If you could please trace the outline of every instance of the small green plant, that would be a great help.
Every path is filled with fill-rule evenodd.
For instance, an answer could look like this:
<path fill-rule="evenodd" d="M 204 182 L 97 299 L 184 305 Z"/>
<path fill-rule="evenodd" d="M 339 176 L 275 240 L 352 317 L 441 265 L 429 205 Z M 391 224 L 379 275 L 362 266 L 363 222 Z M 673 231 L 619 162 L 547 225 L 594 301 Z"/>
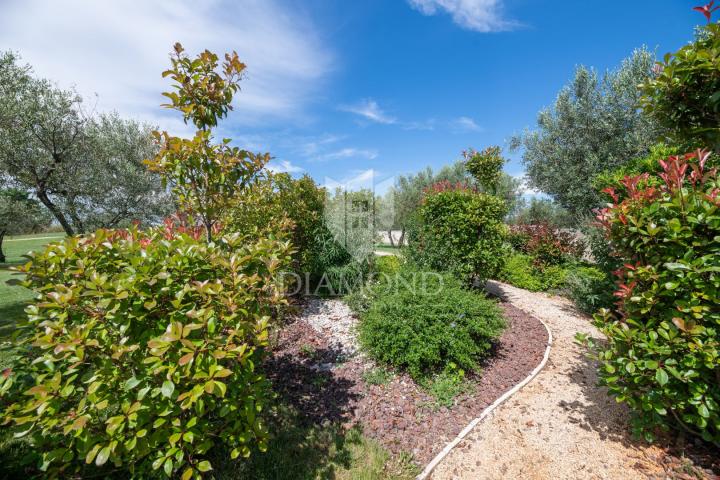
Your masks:
<path fill-rule="evenodd" d="M 531 256 L 522 254 L 511 254 L 507 259 L 506 263 L 498 277 L 501 280 L 517 287 L 532 291 L 546 291 L 558 289 L 564 285 L 566 281 L 568 271 L 567 267 L 559 265 L 538 265 Z"/>
<path fill-rule="evenodd" d="M 613 301 L 614 282 L 608 275 L 596 267 L 588 266 L 579 266 L 570 270 L 567 276 L 565 285 L 569 296 L 580 310 L 586 313 L 591 314 L 595 313 L 601 308 L 611 308 Z"/>
<path fill-rule="evenodd" d="M 401 260 L 398 256 L 394 255 L 389 255 L 385 256 L 381 256 L 375 259 L 375 273 L 378 275 L 383 275 L 394 276 L 400 269 L 402 264 Z"/>
<path fill-rule="evenodd" d="M 371 369 L 364 371 L 362 375 L 363 380 L 368 384 L 373 385 L 388 385 L 394 376 L 393 372 L 388 369 L 384 367 L 376 367 Z"/>
<path fill-rule="evenodd" d="M 467 372 L 477 368 L 478 362 L 488 354 L 493 342 L 502 331 L 505 325 L 500 310 L 494 302 L 475 292 L 465 289 L 460 281 L 452 275 L 417 271 L 405 266 L 393 281 L 379 282 L 371 287 L 369 309 L 360 313 L 359 336 L 362 347 L 377 361 L 408 372 L 416 379 L 444 370 L 451 362 Z"/>
<path fill-rule="evenodd" d="M 426 390 L 435 400 L 434 408 L 445 407 L 449 408 L 453 406 L 457 397 L 472 390 L 471 384 L 466 380 L 464 371 L 451 362 L 443 371 L 422 380 L 421 384 Z"/>
<path fill-rule="evenodd" d="M 303 344 L 300 348 L 300 354 L 305 357 L 309 358 L 313 358 L 316 354 L 317 350 L 315 346 L 310 344 Z"/>

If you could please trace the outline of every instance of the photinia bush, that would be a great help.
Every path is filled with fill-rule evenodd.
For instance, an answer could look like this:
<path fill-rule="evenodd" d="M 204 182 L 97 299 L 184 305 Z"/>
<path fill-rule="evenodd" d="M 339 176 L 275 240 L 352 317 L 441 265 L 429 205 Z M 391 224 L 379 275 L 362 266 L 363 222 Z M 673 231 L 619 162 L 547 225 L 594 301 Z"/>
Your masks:
<path fill-rule="evenodd" d="M 410 259 L 420 266 L 439 271 L 449 271 L 465 278 L 472 276 L 482 279 L 491 278 L 499 272 L 503 264 L 503 245 L 506 228 L 502 220 L 508 211 L 505 202 L 498 197 L 462 188 L 453 190 L 428 191 L 408 230 L 408 254 Z"/>
<path fill-rule="evenodd" d="M 709 151 L 700 150 L 684 156 L 672 156 L 660 163 L 660 172 L 625 177 L 620 188 L 608 187 L 605 191 L 613 202 L 600 211 L 598 217 L 608 236 L 615 254 L 624 262 L 617 272 L 616 311 L 612 313 L 606 310 L 595 316 L 595 324 L 608 338 L 607 346 L 590 342 L 601 365 L 600 374 L 602 381 L 619 401 L 626 402 L 637 414 L 637 428 L 651 439 L 651 427 L 676 425 L 716 443 L 720 442 L 720 283 L 720 186 L 716 168 L 708 168 Z"/>
<path fill-rule="evenodd" d="M 511 225 L 508 239 L 512 246 L 518 251 L 532 257 L 534 264 L 538 267 L 563 264 L 572 261 L 578 260 L 582 257 L 585 246 L 574 232 L 559 229 L 546 223 L 531 225 Z"/>
<path fill-rule="evenodd" d="M 50 477 L 100 475 L 118 466 L 141 478 L 156 470 L 185 479 L 196 478 L 213 468 L 207 459 L 212 448 L 224 448 L 232 458 L 249 455 L 251 446 L 265 447 L 267 432 L 260 417 L 269 393 L 267 381 L 256 369 L 268 337 L 268 326 L 277 307 L 285 301 L 274 277 L 289 262 L 290 243 L 279 237 L 253 241 L 238 235 L 219 236 L 214 243 L 206 244 L 204 227 L 186 227 L 170 221 L 163 227 L 145 233 L 136 229 L 112 231 L 102 230 L 83 238 L 71 237 L 31 256 L 31 261 L 19 269 L 27 275 L 23 284 L 38 293 L 37 302 L 27 308 L 27 318 L 19 328 L 19 341 L 24 353 L 0 379 L 4 425 L 12 429 L 18 437 L 27 437 L 40 458 L 37 465 Z"/>

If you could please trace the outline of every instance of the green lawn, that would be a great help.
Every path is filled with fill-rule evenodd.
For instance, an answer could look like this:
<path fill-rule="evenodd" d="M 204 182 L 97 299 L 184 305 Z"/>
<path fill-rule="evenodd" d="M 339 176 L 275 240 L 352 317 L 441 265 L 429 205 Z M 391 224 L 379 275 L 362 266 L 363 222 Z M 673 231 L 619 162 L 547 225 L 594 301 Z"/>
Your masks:
<path fill-rule="evenodd" d="M 0 265 L 0 343 L 4 343 L 9 340 L 17 321 L 24 313 L 23 311 L 28 301 L 32 299 L 32 292 L 20 286 L 11 286 L 6 283 L 9 279 L 20 278 L 18 274 L 11 271 L 10 266 L 23 264 L 26 260 L 21 256 L 31 251 L 39 249 L 48 243 L 63 238 L 65 234 L 55 233 L 46 233 L 44 234 L 26 235 L 6 238 L 3 244 L 3 249 L 7 257 L 7 263 Z M 5 344 L 0 351 L 0 369 L 8 366 L 8 359 L 14 351 Z"/>
<path fill-rule="evenodd" d="M 389 245 L 383 244 L 376 244 L 374 248 L 376 250 L 374 251 L 379 251 L 386 252 L 394 254 L 398 254 L 401 252 L 401 248 L 397 246 L 394 247 Z"/>

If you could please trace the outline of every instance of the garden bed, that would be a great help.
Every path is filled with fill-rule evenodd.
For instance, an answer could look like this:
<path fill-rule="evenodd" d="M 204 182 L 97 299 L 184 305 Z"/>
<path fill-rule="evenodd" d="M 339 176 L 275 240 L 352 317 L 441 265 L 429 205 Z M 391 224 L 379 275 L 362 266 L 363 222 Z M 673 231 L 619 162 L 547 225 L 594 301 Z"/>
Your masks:
<path fill-rule="evenodd" d="M 480 375 L 469 376 L 467 393 L 459 395 L 450 408 L 438 406 L 436 400 L 406 374 L 390 374 L 381 369 L 358 351 L 353 328 L 357 321 L 347 306 L 339 300 L 316 299 L 310 298 L 299 305 L 300 311 L 280 332 L 265 366 L 268 374 L 281 398 L 298 409 L 309 423 L 338 423 L 348 428 L 360 424 L 365 435 L 375 439 L 395 454 L 409 454 L 418 465 L 427 463 L 472 420 L 497 398 L 528 375 L 542 359 L 548 339 L 546 330 L 539 320 L 506 303 L 501 303 L 508 326 L 497 343 L 490 359 L 483 364 Z"/>

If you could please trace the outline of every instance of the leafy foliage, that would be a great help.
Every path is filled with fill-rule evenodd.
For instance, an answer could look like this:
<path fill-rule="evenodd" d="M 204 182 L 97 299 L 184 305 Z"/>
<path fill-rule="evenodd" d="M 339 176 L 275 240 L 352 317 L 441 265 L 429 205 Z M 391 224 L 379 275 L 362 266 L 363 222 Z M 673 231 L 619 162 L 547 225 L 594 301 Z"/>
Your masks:
<path fill-rule="evenodd" d="M 523 199 L 519 200 L 509 220 L 509 223 L 518 225 L 529 224 L 531 225 L 545 223 L 557 228 L 566 228 L 571 226 L 575 223 L 574 220 L 568 211 L 551 200 L 543 198 L 538 199 L 533 197 L 529 203 Z"/>
<path fill-rule="evenodd" d="M 580 266 L 570 269 L 566 278 L 565 286 L 569 296 L 577 307 L 582 311 L 589 314 L 595 313 L 601 308 L 611 308 L 613 303 L 613 298 L 612 293 L 614 289 L 614 283 L 611 277 L 601 270 L 595 267 L 589 266 Z"/>
<path fill-rule="evenodd" d="M 19 64 L 19 58 L 11 53 L 0 53 L 0 176 L 7 177 L 12 185 L 33 194 L 69 235 L 91 231 L 97 228 L 113 228 L 127 225 L 133 220 L 154 224 L 172 210 L 172 203 L 162 187 L 158 176 L 147 171 L 142 161 L 156 152 L 148 126 L 121 119 L 115 113 L 89 117 L 83 111 L 81 98 L 75 91 L 59 89 L 47 80 L 35 77 L 29 66 Z"/>
<path fill-rule="evenodd" d="M 663 61 L 656 66 L 656 75 L 647 79 L 642 86 L 643 92 L 642 103 L 644 111 L 666 128 L 675 142 L 686 148 L 693 148 L 707 146 L 717 150 L 720 146 L 720 69 L 718 65 L 720 58 L 720 23 L 709 23 L 694 42 L 687 44 L 674 53 L 665 55 Z"/>
<path fill-rule="evenodd" d="M 651 76 L 654 59 L 652 53 L 643 48 L 635 51 L 617 70 L 607 73 L 600 78 L 596 72 L 583 66 L 578 67 L 573 78 L 560 92 L 553 106 L 540 112 L 538 116 L 538 130 L 526 132 L 512 139 L 511 145 L 515 148 L 523 148 L 523 161 L 532 184 L 549 195 L 571 214 L 576 223 L 590 215 L 592 210 L 602 205 L 602 200 L 591 184 L 593 177 L 606 170 L 613 170 L 634 158 L 644 156 L 662 133 L 662 128 L 652 119 L 637 110 L 640 93 L 637 86 Z"/>
<path fill-rule="evenodd" d="M 720 185 L 715 168 L 707 168 L 708 152 L 703 150 L 684 156 L 673 156 L 660 163 L 661 173 L 630 176 L 623 179 L 621 188 L 605 188 L 612 203 L 598 214 L 616 253 L 625 263 L 618 271 L 617 312 L 603 311 L 595 317 L 595 324 L 608 338 L 607 346 L 595 345 L 596 356 L 601 363 L 600 376 L 612 395 L 631 406 L 638 416 L 637 427 L 651 437 L 650 426 L 678 425 L 716 443 L 720 441 L 720 385 L 718 379 L 720 359 Z"/>
<path fill-rule="evenodd" d="M 498 276 L 499 279 L 517 287 L 532 291 L 545 291 L 557 289 L 564 285 L 567 275 L 567 267 L 559 265 L 549 265 L 537 264 L 531 256 L 517 253 L 508 256 L 507 260 Z"/>
<path fill-rule="evenodd" d="M 151 171 L 161 173 L 165 182 L 170 184 L 171 188 L 184 212 L 194 215 L 205 229 L 207 241 L 212 241 L 213 231 L 227 214 L 235 192 L 250 185 L 270 158 L 269 154 L 256 154 L 229 145 L 231 139 L 225 139 L 219 144 L 214 144 L 211 129 L 229 112 L 234 93 L 238 90 L 240 75 L 245 67 L 238 59 L 237 54 L 227 55 L 219 73 L 215 70 L 219 69 L 218 56 L 206 50 L 193 59 L 189 58 L 181 45 L 177 43 L 171 58 L 172 68 L 162 73 L 175 81 L 175 91 L 163 94 L 173 102 L 164 106 L 181 111 L 186 122 L 190 119 L 198 129 L 191 140 L 173 136 L 165 132 L 153 132 L 160 149 L 154 159 L 146 161 Z"/>
<path fill-rule="evenodd" d="M 516 250 L 532 257 L 534 264 L 540 267 L 554 265 L 559 265 L 578 260 L 582 257 L 585 245 L 578 237 L 575 232 L 558 229 L 546 223 L 516 225 L 510 227 L 509 241 Z"/>
<path fill-rule="evenodd" d="M 215 446 L 225 446 L 233 457 L 248 455 L 253 443 L 265 444 L 267 433 L 260 416 L 269 387 L 255 368 L 267 340 L 269 323 L 276 307 L 284 301 L 273 279 L 289 258 L 289 243 L 276 238 L 251 242 L 239 235 L 223 236 L 215 243 L 202 242 L 202 230 L 170 222 L 163 228 L 147 232 L 136 230 L 100 231 L 85 237 L 71 237 L 32 256 L 32 260 L 20 270 L 28 274 L 24 285 L 37 291 L 38 301 L 27 309 L 28 318 L 21 328 L 20 341 L 26 352 L 2 378 L 5 423 L 21 436 L 27 436 L 41 457 L 40 468 L 55 477 L 91 472 L 90 464 L 122 466 L 140 477 L 158 469 L 190 478 L 212 469 L 206 455 Z"/>
<path fill-rule="evenodd" d="M 504 321 L 495 303 L 471 291 L 464 289 L 461 283 L 452 276 L 416 271 L 406 267 L 389 281 L 382 279 L 371 287 L 369 307 L 360 313 L 359 336 L 362 345 L 372 357 L 381 362 L 407 371 L 416 378 L 444 370 L 452 362 L 459 368 L 470 371 L 476 369 L 479 360 L 488 354 L 493 341 L 504 329 Z"/>
<path fill-rule="evenodd" d="M 463 153 L 465 160 L 465 167 L 470 174 L 486 192 L 495 193 L 495 190 L 500 180 L 502 172 L 502 168 L 507 161 L 502 157 L 500 147 L 496 146 L 492 146 L 487 148 L 481 152 L 477 152 L 472 149 Z"/>
<path fill-rule="evenodd" d="M 317 233 L 323 226 L 323 217 L 325 197 L 325 190 L 318 187 L 312 178 L 306 175 L 294 180 L 288 173 L 274 173 L 268 172 L 263 178 L 249 186 L 242 195 L 234 198 L 226 220 L 228 230 L 254 236 L 261 236 L 265 233 L 274 231 L 280 225 L 287 221 L 292 232 L 291 237 L 294 249 L 294 269 L 299 272 L 314 272 L 315 256 L 322 251 L 324 245 L 319 246 L 314 243 L 319 240 Z"/>
<path fill-rule="evenodd" d="M 420 266 L 439 271 L 449 271 L 466 278 L 472 275 L 482 278 L 491 278 L 501 269 L 503 261 L 501 253 L 506 229 L 502 221 L 506 213 L 506 206 L 501 198 L 464 189 L 428 194 L 418 212 L 414 223 L 409 231 L 408 257 Z"/>

